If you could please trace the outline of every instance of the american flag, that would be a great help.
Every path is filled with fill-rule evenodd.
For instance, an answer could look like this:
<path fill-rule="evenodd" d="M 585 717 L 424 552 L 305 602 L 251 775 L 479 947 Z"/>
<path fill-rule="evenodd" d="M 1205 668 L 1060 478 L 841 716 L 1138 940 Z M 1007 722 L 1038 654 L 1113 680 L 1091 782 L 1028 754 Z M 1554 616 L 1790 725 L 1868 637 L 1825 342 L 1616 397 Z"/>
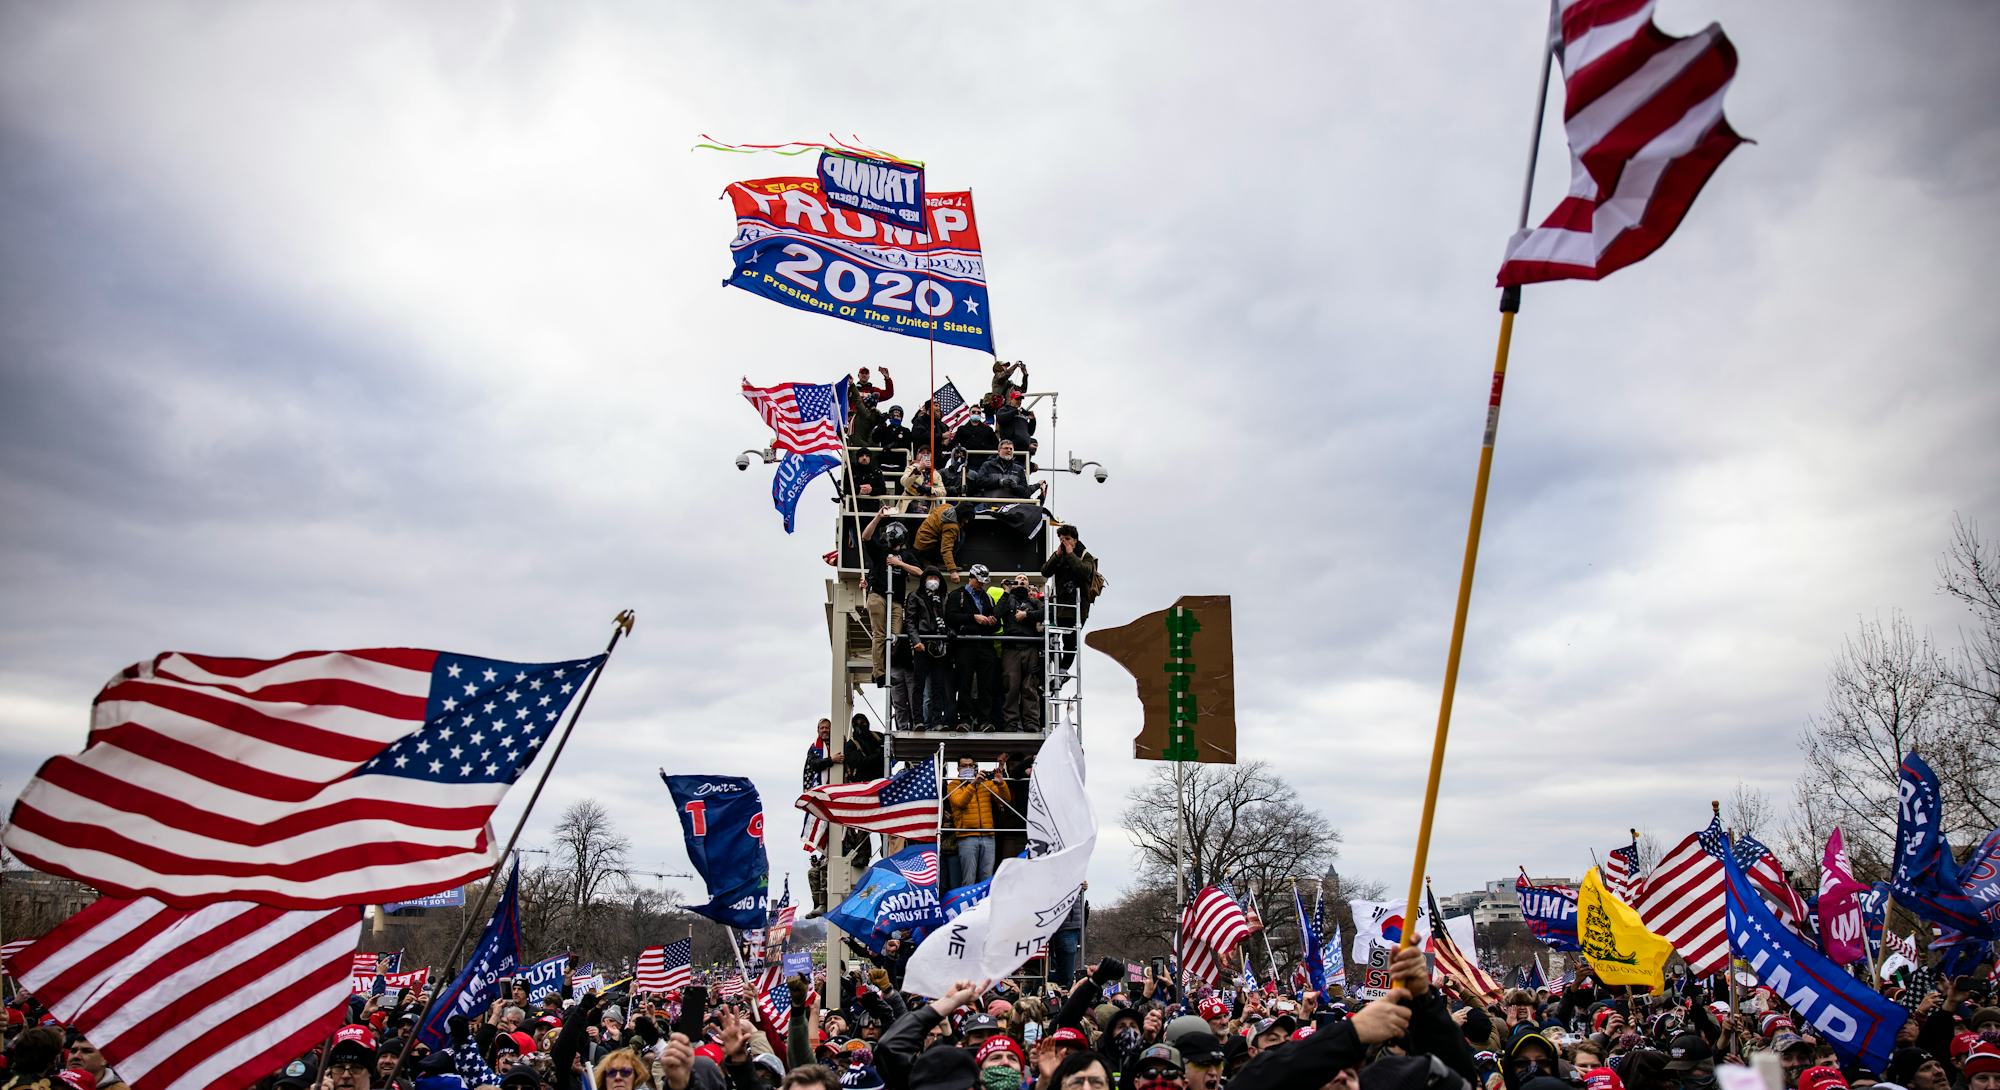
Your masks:
<path fill-rule="evenodd" d="M 1778 919 L 1793 931 L 1816 941 L 1813 928 L 1808 925 L 1808 910 L 1801 895 L 1787 881 L 1782 866 L 1771 851 L 1753 836 L 1746 833 L 1735 836 L 1735 860 L 1746 875 L 1774 904 L 1774 912 Z"/>
<path fill-rule="evenodd" d="M 936 841 L 940 810 L 935 756 L 920 764 L 914 764 L 890 778 L 848 784 L 824 785 L 807 790 L 796 801 L 798 808 L 840 825 L 922 841 Z"/>
<path fill-rule="evenodd" d="M 888 860 L 894 868 L 913 884 L 920 885 L 935 885 L 939 878 L 939 858 L 935 848 L 926 848 L 919 852 L 916 859 L 903 859 L 892 857 Z"/>
<path fill-rule="evenodd" d="M 941 437 L 947 434 L 972 416 L 972 410 L 953 383 L 948 380 L 945 384 L 934 391 L 933 397 L 939 410 L 938 425 Z"/>
<path fill-rule="evenodd" d="M 1426 888 L 1426 895 L 1432 920 L 1437 921 L 1429 940 L 1429 948 L 1435 959 L 1436 968 L 1462 997 L 1476 998 L 1478 1006 L 1490 1006 L 1498 1003 L 1502 996 L 1501 988 L 1473 957 L 1462 951 L 1454 942 L 1433 894 Z"/>
<path fill-rule="evenodd" d="M 831 384 L 786 383 L 767 388 L 753 387 L 746 377 L 742 382 L 742 394 L 774 432 L 773 449 L 802 454 L 825 453 L 839 455 L 847 420 L 847 377 Z"/>
<path fill-rule="evenodd" d="M 391 953 L 385 953 L 381 955 L 378 964 L 378 971 L 384 974 L 396 974 L 401 972 L 401 965 L 403 954 L 402 949 Z"/>
<path fill-rule="evenodd" d="M 246 1086 L 314 1046 L 339 1025 L 346 1008 L 354 948 L 361 934 L 362 912 L 352 905 L 317 911 L 294 911 L 244 902 L 219 902 L 192 909 L 172 908 L 155 900 L 102 897 L 17 955 L 10 971 L 63 1023 L 88 1036 L 134 1090 L 186 1090 Z"/>
<path fill-rule="evenodd" d="M 716 994 L 719 998 L 734 998 L 742 995 L 744 991 L 744 982 L 740 975 L 730 973 L 712 985 Z"/>
<path fill-rule="evenodd" d="M 1723 98 L 1736 70 L 1736 51 L 1717 24 L 1686 38 L 1669 37 L 1653 23 L 1651 0 L 1560 0 L 1560 54 L 1566 89 L 1565 127 L 1572 158 L 1572 189 L 1540 227 L 1520 232 L 1510 239 L 1498 279 L 1503 286 L 1561 279 L 1598 279 L 1650 255 L 1676 230 L 1697 195 L 1726 156 L 1742 141 L 1723 117 Z"/>
<path fill-rule="evenodd" d="M 353 954 L 351 973 L 357 976 L 374 974 L 378 972 L 379 964 L 379 956 L 374 953 L 357 953 Z"/>
<path fill-rule="evenodd" d="M 758 1009 L 769 1029 L 781 1035 L 788 1032 L 792 1012 L 790 990 L 781 979 L 768 986 L 761 984 L 756 1002 Z M 767 976 L 774 970 L 766 969 Z"/>
<path fill-rule="evenodd" d="M 1635 907 L 1648 929 L 1672 942 L 1697 977 L 1711 976 L 1725 968 L 1729 953 L 1726 923 L 1726 882 L 1719 856 L 1725 849 L 1723 832 L 1718 816 L 1702 831 L 1689 835 L 1662 858 L 1645 880 Z"/>
<path fill-rule="evenodd" d="M 645 992 L 669 993 L 686 988 L 692 983 L 691 958 L 691 939 L 683 939 L 661 946 L 649 947 L 641 953 L 635 967 L 634 983 L 638 990 Z"/>
<path fill-rule="evenodd" d="M 1234 899 L 1213 885 L 1200 891 L 1185 907 L 1181 916 L 1176 952 L 1185 974 L 1205 985 L 1214 986 L 1221 964 L 1251 932 L 1247 917 Z"/>
<path fill-rule="evenodd" d="M 789 902 L 789 873 L 784 880 L 783 892 L 773 911 L 768 929 L 768 942 L 774 946 L 781 946 L 789 936 L 795 922 L 796 907 Z"/>
<path fill-rule="evenodd" d="M 0 967 L 9 967 L 17 954 L 32 944 L 36 940 L 30 939 L 24 939 L 8 942 L 0 946 Z"/>
<path fill-rule="evenodd" d="M 1551 998 L 1560 997 L 1573 980 L 1573 974 L 1566 970 L 1549 981 L 1547 986 L 1547 990 Z"/>
<path fill-rule="evenodd" d="M 828 836 L 828 826 L 825 820 L 809 813 L 802 816 L 801 842 L 803 850 L 809 853 L 816 853 L 825 849 Z M 802 776 L 802 790 L 809 790 L 824 783 L 824 772 L 814 768 L 813 763 L 826 757 L 826 746 L 816 739 L 809 748 Z M 837 559 L 837 551 L 829 555 L 830 563 Z"/>
<path fill-rule="evenodd" d="M 1610 849 L 1607 855 L 1608 860 L 1602 874 L 1608 891 L 1617 899 L 1629 905 L 1633 903 L 1638 894 L 1638 849 L 1636 844 Z"/>
<path fill-rule="evenodd" d="M 3 843 L 32 867 L 88 883 L 115 897 L 153 896 L 185 908 L 229 899 L 302 909 L 413 899 L 487 875 L 495 863 L 486 822 L 603 657 L 526 665 L 422 649 L 305 651 L 272 661 L 167 653 L 122 671 L 96 697 L 90 738 L 82 755 L 48 760 L 17 800 Z"/>

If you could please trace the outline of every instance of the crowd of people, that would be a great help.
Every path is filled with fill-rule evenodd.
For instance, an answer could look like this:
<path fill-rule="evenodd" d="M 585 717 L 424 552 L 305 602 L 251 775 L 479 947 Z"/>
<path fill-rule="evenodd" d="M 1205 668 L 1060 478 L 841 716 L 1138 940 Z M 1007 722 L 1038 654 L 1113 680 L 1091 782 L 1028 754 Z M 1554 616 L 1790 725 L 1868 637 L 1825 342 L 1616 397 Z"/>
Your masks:
<path fill-rule="evenodd" d="M 1250 1090 L 1715 1090 L 1717 1064 L 1748 1064 L 1759 1052 L 1774 1055 L 1787 1090 L 2000 1090 L 2000 1007 L 1992 1006 L 1985 977 L 1939 982 L 1915 1002 L 1885 1071 L 1845 1066 L 1829 1044 L 1766 991 L 1733 1011 L 1725 988 L 1683 978 L 1658 996 L 1628 995 L 1582 978 L 1558 995 L 1516 988 L 1487 1004 L 1468 1002 L 1433 981 L 1420 949 L 1398 950 L 1389 965 L 1396 987 L 1365 1002 L 1333 987 L 1326 992 L 1189 988 L 1162 970 L 1135 980 L 1126 962 L 1109 958 L 1069 982 L 963 981 L 935 1001 L 904 993 L 897 967 L 909 954 L 892 944 L 874 969 L 844 978 L 835 1008 L 820 1010 L 814 982 L 801 975 L 784 982 L 792 1015 L 783 1027 L 747 998 L 721 998 L 699 985 L 668 995 L 558 991 L 533 1004 L 522 982 L 502 982 L 503 996 L 476 1018 L 452 1018 L 445 1048 L 409 1042 L 430 995 L 354 998 L 346 1022 L 328 1040 L 260 1081 L 258 1090 L 688 1090 L 1214 1090 L 1226 1086 Z M 114 1069 L 83 1037 L 48 1022 L 31 999 L 18 998 L 10 1010 L 6 1090 L 125 1090 Z"/>
<path fill-rule="evenodd" d="M 934 401 L 927 401 L 907 428 L 900 406 L 880 406 L 895 390 L 886 368 L 879 388 L 866 367 L 852 377 L 842 497 L 865 521 L 854 535 L 861 559 L 872 682 L 890 686 L 890 719 L 897 729 L 1039 731 L 1042 727 L 1045 629 L 1053 624 L 1061 633 L 1064 670 L 1074 658 L 1073 637 L 1105 583 L 1076 526 L 1053 519 L 1043 506 L 1048 484 L 1031 484 L 1037 417 L 1022 404 L 1028 372 L 1021 364 L 995 361 L 993 386 L 967 418 L 950 426 Z M 988 515 L 1011 542 L 1034 539 L 1050 523 L 1057 531 L 1038 578 L 1026 570 L 997 578 L 984 563 L 961 563 L 960 554 L 978 515 Z"/>

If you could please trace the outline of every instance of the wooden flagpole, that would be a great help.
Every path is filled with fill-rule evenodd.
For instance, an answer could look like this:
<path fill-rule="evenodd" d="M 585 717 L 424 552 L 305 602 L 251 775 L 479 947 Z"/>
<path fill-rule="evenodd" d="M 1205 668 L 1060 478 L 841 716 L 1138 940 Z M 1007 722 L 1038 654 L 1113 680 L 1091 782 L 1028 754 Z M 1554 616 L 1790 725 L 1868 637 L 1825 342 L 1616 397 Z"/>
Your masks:
<path fill-rule="evenodd" d="M 1405 921 L 1415 920 L 1421 896 L 1454 699 L 1491 471 L 1505 375 L 1509 358 L 1514 318 L 1520 307 L 1520 286 L 1511 285 L 1503 289 L 1499 306 L 1501 315 L 1482 446 L 1480 452 L 1439 711 L 1406 904 Z M 1545 43 L 1517 231 L 1526 228 L 1556 39 L 1553 3 Z M 1414 926 L 1406 926 L 1400 945 L 1406 949 L 1414 944 Z"/>

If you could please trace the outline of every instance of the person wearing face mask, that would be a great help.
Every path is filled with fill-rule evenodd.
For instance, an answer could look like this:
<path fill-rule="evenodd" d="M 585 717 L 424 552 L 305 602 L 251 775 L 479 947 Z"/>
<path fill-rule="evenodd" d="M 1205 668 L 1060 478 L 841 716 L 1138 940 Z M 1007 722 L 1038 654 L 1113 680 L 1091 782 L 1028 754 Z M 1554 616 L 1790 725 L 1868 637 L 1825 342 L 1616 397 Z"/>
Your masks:
<path fill-rule="evenodd" d="M 1024 1083 L 1025 1073 L 1025 1057 L 1020 1046 L 1010 1036 L 998 1035 L 990 1038 L 977 1049 L 976 1057 L 979 1073 L 979 1086 L 984 1090 L 1020 1090 Z"/>
<path fill-rule="evenodd" d="M 915 587 L 905 599 L 896 621 L 898 635 L 909 639 L 911 651 L 912 715 L 918 730 L 943 730 L 953 723 L 955 712 L 953 680 L 952 643 L 947 622 L 942 573 L 935 566 L 926 566 Z"/>

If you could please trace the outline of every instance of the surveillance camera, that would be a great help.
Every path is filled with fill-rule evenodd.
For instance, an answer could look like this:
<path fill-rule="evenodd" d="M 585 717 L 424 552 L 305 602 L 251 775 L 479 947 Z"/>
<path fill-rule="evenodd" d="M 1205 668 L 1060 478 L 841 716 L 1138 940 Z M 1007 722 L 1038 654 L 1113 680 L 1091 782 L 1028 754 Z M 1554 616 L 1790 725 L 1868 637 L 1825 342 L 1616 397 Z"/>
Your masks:
<path fill-rule="evenodd" d="M 1095 470 L 1093 475 L 1096 482 L 1102 484 L 1107 480 L 1108 474 L 1106 470 L 1100 466 Z"/>
<path fill-rule="evenodd" d="M 749 467 L 751 459 L 748 453 L 740 453 L 735 459 L 735 464 L 739 471 L 746 471 Z"/>

